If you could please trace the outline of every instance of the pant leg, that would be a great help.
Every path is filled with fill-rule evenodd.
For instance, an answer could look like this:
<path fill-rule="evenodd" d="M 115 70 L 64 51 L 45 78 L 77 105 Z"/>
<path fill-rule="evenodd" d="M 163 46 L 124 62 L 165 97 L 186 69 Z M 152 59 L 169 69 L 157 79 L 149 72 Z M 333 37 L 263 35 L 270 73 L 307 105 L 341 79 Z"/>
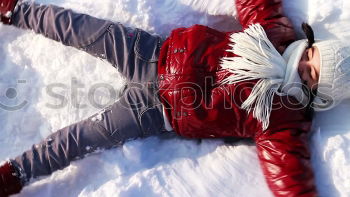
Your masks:
<path fill-rule="evenodd" d="M 166 132 L 163 125 L 162 107 L 158 98 L 155 93 L 156 89 L 146 86 L 140 86 L 140 84 L 135 84 L 135 86 L 127 88 L 121 98 L 112 105 L 85 120 L 61 129 L 54 133 L 38 144 L 32 146 L 32 148 L 12 160 L 13 164 L 18 167 L 20 171 L 24 172 L 23 183 L 28 183 L 30 179 L 50 174 L 69 165 L 72 161 L 83 158 L 88 154 L 96 151 L 120 146 L 126 141 L 138 138 L 142 138 L 150 136 L 161 135 Z"/>
<path fill-rule="evenodd" d="M 123 26 L 122 24 L 100 19 L 84 14 L 77 13 L 71 10 L 52 5 L 44 5 L 33 3 L 24 2 L 19 4 L 12 18 L 12 22 L 14 26 L 25 29 L 30 29 L 49 38 L 60 42 L 65 45 L 74 47 L 85 51 L 94 56 L 107 60 L 121 72 L 127 79 L 132 80 L 145 81 L 143 74 L 144 69 L 138 61 L 155 64 L 158 60 L 159 50 L 161 43 L 161 38 L 158 36 L 154 36 L 144 31 Z M 157 73 L 156 67 L 154 70 L 147 70 L 153 73 L 155 78 Z"/>
<path fill-rule="evenodd" d="M 120 24 L 113 23 L 86 15 L 75 13 L 69 10 L 50 5 L 50 6 L 22 3 L 14 15 L 13 24 L 19 28 L 32 29 L 36 32 L 67 45 L 82 49 L 91 54 L 108 60 L 129 79 L 128 87 L 124 95 L 115 103 L 101 112 L 85 120 L 62 129 L 58 131 L 13 160 L 14 164 L 20 168 L 25 174 L 24 183 L 31 178 L 48 175 L 57 170 L 68 166 L 70 162 L 98 149 L 105 149 L 120 145 L 127 140 L 166 133 L 162 113 L 162 107 L 158 98 L 157 85 L 157 64 L 160 45 L 160 38 L 138 29 L 125 28 Z"/>
<path fill-rule="evenodd" d="M 18 167 L 24 176 L 21 177 L 23 183 L 28 183 L 31 178 L 35 178 L 41 176 L 48 175 L 55 171 L 63 168 L 69 165 L 71 161 L 81 158 L 85 155 L 93 152 L 97 149 L 109 148 L 114 146 L 114 145 L 107 133 L 102 129 L 93 124 L 90 119 L 88 119 L 59 130 L 49 136 L 44 140 L 38 144 L 33 145 L 30 150 L 28 150 L 21 155 L 16 157 L 12 162 L 17 167 Z"/>

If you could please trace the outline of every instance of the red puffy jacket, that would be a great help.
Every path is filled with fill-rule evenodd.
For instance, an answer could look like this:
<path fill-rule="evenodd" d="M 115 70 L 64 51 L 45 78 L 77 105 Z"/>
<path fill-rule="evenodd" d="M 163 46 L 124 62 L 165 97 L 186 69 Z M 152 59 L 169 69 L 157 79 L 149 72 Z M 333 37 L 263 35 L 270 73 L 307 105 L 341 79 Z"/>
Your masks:
<path fill-rule="evenodd" d="M 196 25 L 192 27 L 175 29 L 162 46 L 158 68 L 159 76 L 160 98 L 165 107 L 165 111 L 171 125 L 179 135 L 191 138 L 211 138 L 234 137 L 253 138 L 256 142 L 259 159 L 268 184 L 275 196 L 303 196 L 308 197 L 317 195 L 313 179 L 313 175 L 310 164 L 310 157 L 307 145 L 307 134 L 310 128 L 310 119 L 306 118 L 305 109 L 295 104 L 294 98 L 275 96 L 274 101 L 274 107 L 270 117 L 270 124 L 267 130 L 263 131 L 262 126 L 253 116 L 240 108 L 241 104 L 249 95 L 256 81 L 244 82 L 228 85 L 220 85 L 220 81 L 231 74 L 226 71 L 220 69 L 220 58 L 227 56 L 235 56 L 227 51 L 231 32 L 223 33 L 202 25 Z M 284 16 L 282 11 L 281 0 L 236 0 L 236 6 L 241 24 L 245 28 L 251 24 L 260 23 L 264 28 L 268 36 L 277 49 L 282 52 L 287 45 L 294 41 L 295 35 L 293 28 L 289 20 Z"/>

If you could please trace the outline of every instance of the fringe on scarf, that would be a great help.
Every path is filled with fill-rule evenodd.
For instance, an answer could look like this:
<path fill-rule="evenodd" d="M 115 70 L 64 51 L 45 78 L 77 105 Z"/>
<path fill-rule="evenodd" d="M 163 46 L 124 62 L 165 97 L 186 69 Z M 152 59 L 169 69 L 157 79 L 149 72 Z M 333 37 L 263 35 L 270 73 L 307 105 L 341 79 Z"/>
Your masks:
<path fill-rule="evenodd" d="M 269 40 L 263 28 L 260 24 L 253 24 L 243 32 L 237 33 L 233 33 L 230 38 L 231 43 L 229 45 L 232 49 L 226 50 L 239 56 L 237 57 L 222 57 L 221 68 L 227 70 L 233 74 L 222 81 L 222 84 L 229 84 L 258 79 L 258 81 L 253 88 L 251 93 L 241 106 L 241 108 L 247 111 L 248 113 L 253 112 L 253 117 L 262 123 L 263 130 L 267 129 L 269 125 L 269 120 L 272 108 L 273 97 L 279 90 L 283 83 L 287 65 L 287 63 Z"/>

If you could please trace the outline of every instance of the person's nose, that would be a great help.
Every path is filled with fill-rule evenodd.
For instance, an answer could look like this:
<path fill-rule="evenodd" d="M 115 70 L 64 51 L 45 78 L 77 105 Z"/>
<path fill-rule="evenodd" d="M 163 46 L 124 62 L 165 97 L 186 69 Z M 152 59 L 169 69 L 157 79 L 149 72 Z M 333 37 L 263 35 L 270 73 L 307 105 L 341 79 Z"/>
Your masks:
<path fill-rule="evenodd" d="M 308 76 L 307 78 L 309 72 L 311 71 L 311 66 L 309 61 L 301 61 L 299 64 L 298 68 L 298 72 L 300 76 L 301 79 L 306 80 L 307 80 Z"/>

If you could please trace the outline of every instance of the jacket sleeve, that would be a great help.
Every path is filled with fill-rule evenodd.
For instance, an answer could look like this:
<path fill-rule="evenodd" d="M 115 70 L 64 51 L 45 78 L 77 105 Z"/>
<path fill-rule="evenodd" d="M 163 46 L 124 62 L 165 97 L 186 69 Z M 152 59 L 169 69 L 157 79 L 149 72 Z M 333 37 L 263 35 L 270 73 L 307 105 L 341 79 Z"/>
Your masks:
<path fill-rule="evenodd" d="M 286 125 L 280 125 L 279 128 L 275 128 L 271 130 L 267 130 L 266 132 L 255 139 L 256 141 L 258 156 L 264 174 L 268 185 L 273 193 L 277 197 L 313 197 L 317 196 L 316 189 L 314 183 L 313 173 L 310 162 L 310 156 L 307 144 L 307 131 L 296 127 L 293 123 L 292 126 Z"/>
<path fill-rule="evenodd" d="M 286 47 L 296 39 L 295 32 L 291 22 L 283 13 L 282 0 L 236 0 L 236 7 L 240 23 L 245 30 L 249 25 L 257 23 L 261 24 L 264 28 L 270 40 L 278 50 L 282 54 Z"/>

